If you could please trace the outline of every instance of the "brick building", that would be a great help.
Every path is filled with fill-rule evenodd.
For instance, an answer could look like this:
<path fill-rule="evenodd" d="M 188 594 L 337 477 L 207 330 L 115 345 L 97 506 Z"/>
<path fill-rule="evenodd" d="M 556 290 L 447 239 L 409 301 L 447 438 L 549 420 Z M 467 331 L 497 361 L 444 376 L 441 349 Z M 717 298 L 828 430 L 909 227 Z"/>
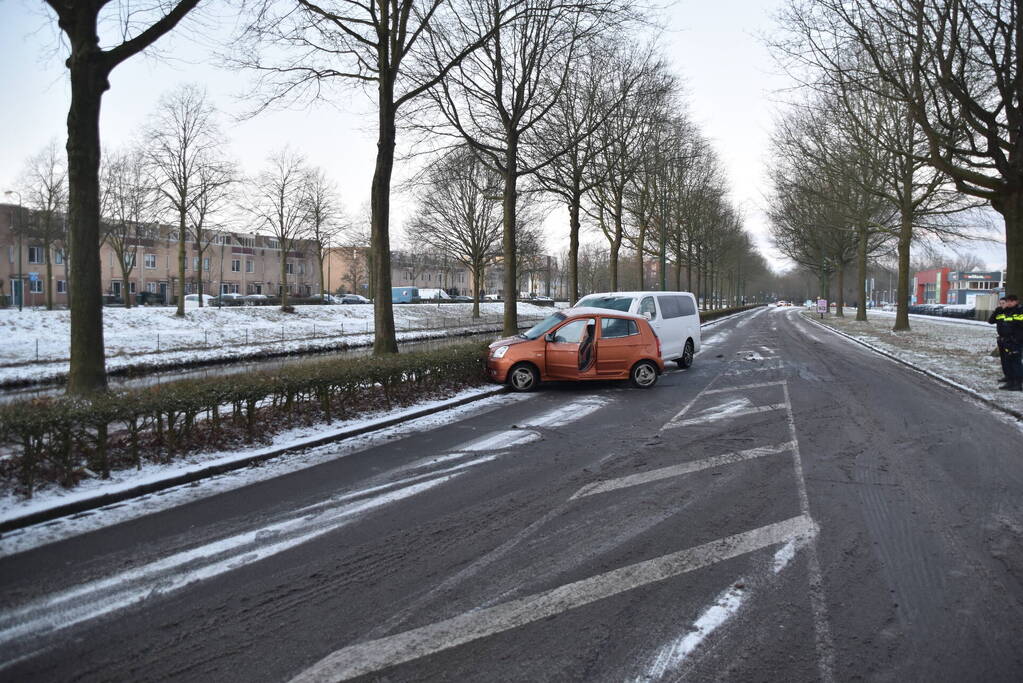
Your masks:
<path fill-rule="evenodd" d="M 185 294 L 196 293 L 201 273 L 203 294 L 231 293 L 276 295 L 280 293 L 280 261 L 282 254 L 276 239 L 265 235 L 224 231 L 216 233 L 200 259 L 197 246 L 191 239 L 186 244 Z M 24 234 L 17 230 L 18 206 L 0 203 L 0 292 L 5 303 L 17 304 L 22 286 L 25 294 L 25 306 L 45 305 L 47 288 L 52 288 L 55 306 L 67 306 L 67 269 L 62 242 L 51 246 L 49 256 L 53 268 L 49 283 L 46 277 L 46 249 L 29 231 Z M 113 248 L 107 242 L 101 245 L 101 274 L 103 295 L 119 298 L 146 292 L 158 300 L 169 301 L 179 285 L 177 228 L 164 225 L 141 227 L 125 258 L 135 263 L 125 279 Z M 307 296 L 318 292 L 320 279 L 312 242 L 299 240 L 295 249 L 286 255 L 289 295 Z"/>
<path fill-rule="evenodd" d="M 911 304 L 949 304 L 949 293 L 952 288 L 949 276 L 952 271 L 949 267 L 922 271 L 914 273 L 913 282 Z"/>

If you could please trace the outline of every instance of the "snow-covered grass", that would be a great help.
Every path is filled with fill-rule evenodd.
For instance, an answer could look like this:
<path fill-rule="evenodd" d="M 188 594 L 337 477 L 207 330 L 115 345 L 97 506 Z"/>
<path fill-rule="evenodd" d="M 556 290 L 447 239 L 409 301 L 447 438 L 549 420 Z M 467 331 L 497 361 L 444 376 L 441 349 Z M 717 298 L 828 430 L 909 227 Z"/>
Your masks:
<path fill-rule="evenodd" d="M 276 307 L 187 308 L 185 318 L 176 317 L 171 307 L 104 308 L 104 340 L 109 368 L 173 366 L 193 362 L 263 356 L 269 353 L 312 351 L 335 347 L 340 342 L 353 347 L 372 343 L 373 313 L 372 305 L 313 305 L 296 307 L 295 313 L 283 313 Z M 67 310 L 0 309 L 0 382 L 47 380 L 67 373 L 71 314 Z M 394 305 L 394 318 L 400 341 L 408 341 L 443 331 L 459 331 L 500 324 L 503 313 L 503 302 L 481 304 L 481 320 L 471 319 L 472 304 L 442 304 Z M 517 311 L 522 320 L 535 320 L 549 315 L 552 309 L 519 302 Z"/>
<path fill-rule="evenodd" d="M 806 313 L 810 318 L 841 331 L 857 339 L 921 368 L 942 376 L 1004 406 L 1023 411 L 1023 392 L 1007 392 L 998 390 L 998 381 L 1002 374 L 999 358 L 992 354 L 997 346 L 994 325 L 962 323 L 944 319 L 930 319 L 925 316 L 911 316 L 911 331 L 893 332 L 894 315 L 881 312 L 868 311 L 868 320 L 864 322 L 855 321 L 855 309 L 846 309 L 846 317 L 840 318 L 830 315 L 821 322 L 814 313 Z"/>

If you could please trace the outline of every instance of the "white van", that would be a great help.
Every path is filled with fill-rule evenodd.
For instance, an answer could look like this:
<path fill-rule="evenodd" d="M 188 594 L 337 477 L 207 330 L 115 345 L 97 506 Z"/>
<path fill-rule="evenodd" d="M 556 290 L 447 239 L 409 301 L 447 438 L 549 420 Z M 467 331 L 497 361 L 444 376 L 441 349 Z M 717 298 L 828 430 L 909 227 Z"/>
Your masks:
<path fill-rule="evenodd" d="M 665 362 L 674 361 L 681 368 L 691 367 L 694 354 L 700 351 L 701 343 L 699 312 L 694 295 L 688 292 L 660 291 L 641 292 L 615 292 L 590 294 L 579 300 L 574 307 L 594 307 L 621 311 L 646 316 L 660 340 L 662 349 L 662 358 Z"/>

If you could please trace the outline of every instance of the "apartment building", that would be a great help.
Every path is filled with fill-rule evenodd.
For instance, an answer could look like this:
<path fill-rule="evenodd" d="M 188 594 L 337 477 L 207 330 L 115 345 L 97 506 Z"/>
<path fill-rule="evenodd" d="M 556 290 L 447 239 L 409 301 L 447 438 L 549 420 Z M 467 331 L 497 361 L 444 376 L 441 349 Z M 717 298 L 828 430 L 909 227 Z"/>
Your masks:
<path fill-rule="evenodd" d="M 281 291 L 281 247 L 274 238 L 266 235 L 223 231 L 215 233 L 200 257 L 198 244 L 191 240 L 186 241 L 184 293 L 197 293 L 200 286 L 204 294 L 229 293 L 279 295 Z M 52 245 L 49 251 L 52 273 L 48 281 L 46 274 L 46 248 L 28 231 L 17 230 L 18 209 L 16 205 L 0 204 L 0 291 L 3 301 L 16 306 L 24 291 L 24 306 L 45 305 L 47 288 L 52 288 L 55 306 L 66 306 L 68 285 L 67 267 L 63 244 Z M 114 248 L 105 241 L 101 246 L 101 274 L 103 295 L 115 300 L 130 294 L 134 303 L 144 291 L 154 300 L 170 302 L 174 293 L 179 291 L 178 251 L 177 228 L 164 225 L 154 225 L 141 228 L 126 250 L 125 259 L 131 266 L 126 278 Z M 308 296 L 319 291 L 320 278 L 312 241 L 299 240 L 293 250 L 284 255 L 289 296 Z"/>

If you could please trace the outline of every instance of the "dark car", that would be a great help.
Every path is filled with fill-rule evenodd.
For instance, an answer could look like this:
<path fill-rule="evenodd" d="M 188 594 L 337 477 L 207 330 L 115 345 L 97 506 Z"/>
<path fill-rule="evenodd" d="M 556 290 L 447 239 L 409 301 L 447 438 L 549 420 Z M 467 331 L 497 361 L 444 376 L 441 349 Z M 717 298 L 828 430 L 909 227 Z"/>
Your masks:
<path fill-rule="evenodd" d="M 365 297 L 355 294 L 345 294 L 341 299 L 341 304 L 368 304 L 372 302 Z"/>

